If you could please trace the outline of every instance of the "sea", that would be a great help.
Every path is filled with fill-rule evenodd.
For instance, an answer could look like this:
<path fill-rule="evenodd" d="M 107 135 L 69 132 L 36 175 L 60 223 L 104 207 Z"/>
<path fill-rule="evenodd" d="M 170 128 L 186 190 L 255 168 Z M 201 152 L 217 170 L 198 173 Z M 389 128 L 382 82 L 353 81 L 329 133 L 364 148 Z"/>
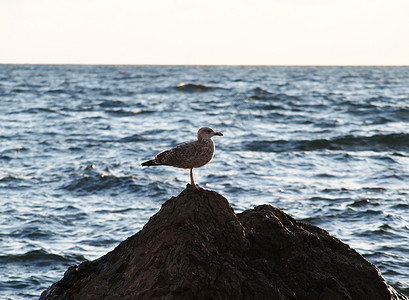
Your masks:
<path fill-rule="evenodd" d="M 43 290 L 62 278 L 68 267 L 86 260 L 93 260 L 114 249 L 119 243 L 140 230 L 165 201 L 183 191 L 189 181 L 189 171 L 165 166 L 144 168 L 140 164 L 162 151 L 187 141 L 195 140 L 197 131 L 201 126 L 209 126 L 225 135 L 215 137 L 216 151 L 213 160 L 205 166 L 194 170 L 195 181 L 204 188 L 216 191 L 227 198 L 237 213 L 265 203 L 280 208 L 298 220 L 319 226 L 355 249 L 378 268 L 387 282 L 404 294 L 409 295 L 409 67 L 330 66 L 326 67 L 282 66 L 159 66 L 89 65 L 4 65 L 0 66 L 0 299 L 37 299 Z"/>

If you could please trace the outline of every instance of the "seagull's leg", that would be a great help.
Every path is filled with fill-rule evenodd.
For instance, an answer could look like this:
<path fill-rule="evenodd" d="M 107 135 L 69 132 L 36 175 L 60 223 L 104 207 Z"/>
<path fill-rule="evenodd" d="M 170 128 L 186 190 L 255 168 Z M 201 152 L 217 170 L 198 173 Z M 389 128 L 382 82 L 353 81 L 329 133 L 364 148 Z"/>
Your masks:
<path fill-rule="evenodd" d="M 194 183 L 193 172 L 193 168 L 190 169 L 190 174 L 191 184 L 198 190 L 202 189 L 199 185 Z"/>
<path fill-rule="evenodd" d="M 191 167 L 190 172 L 191 185 L 195 186 L 193 175 L 193 167 L 192 169 Z"/>

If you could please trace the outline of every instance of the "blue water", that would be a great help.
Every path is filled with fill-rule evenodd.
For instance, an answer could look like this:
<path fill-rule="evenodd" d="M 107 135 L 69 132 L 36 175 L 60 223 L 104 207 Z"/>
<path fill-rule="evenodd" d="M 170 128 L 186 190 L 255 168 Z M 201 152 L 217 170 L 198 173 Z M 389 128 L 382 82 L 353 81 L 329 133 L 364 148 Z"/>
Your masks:
<path fill-rule="evenodd" d="M 379 268 L 386 281 L 405 294 L 409 293 L 409 67 L 205 67 L 183 66 L 84 66 L 0 65 L 0 299 L 28 299 L 38 297 L 44 289 L 61 278 L 69 266 L 87 259 L 92 260 L 111 250 L 124 239 L 140 230 L 165 200 L 180 193 L 189 181 L 188 171 L 168 167 L 142 168 L 139 163 L 153 157 L 157 152 L 195 138 L 197 129 L 204 125 L 225 133 L 223 137 L 215 137 L 216 155 L 211 163 L 195 171 L 195 179 L 200 185 L 225 195 L 237 212 L 265 203 L 279 207 L 296 218 L 321 227 L 351 246 Z"/>

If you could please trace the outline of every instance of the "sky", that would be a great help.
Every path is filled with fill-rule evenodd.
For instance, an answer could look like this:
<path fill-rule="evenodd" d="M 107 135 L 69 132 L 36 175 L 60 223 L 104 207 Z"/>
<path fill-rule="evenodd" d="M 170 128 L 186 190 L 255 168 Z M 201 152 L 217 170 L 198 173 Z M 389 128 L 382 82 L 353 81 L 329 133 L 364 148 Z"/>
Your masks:
<path fill-rule="evenodd" d="M 0 63 L 98 64 L 164 64 L 225 65 L 409 65 L 409 0 L 222 0 L 53 0 L 0 0 Z"/>

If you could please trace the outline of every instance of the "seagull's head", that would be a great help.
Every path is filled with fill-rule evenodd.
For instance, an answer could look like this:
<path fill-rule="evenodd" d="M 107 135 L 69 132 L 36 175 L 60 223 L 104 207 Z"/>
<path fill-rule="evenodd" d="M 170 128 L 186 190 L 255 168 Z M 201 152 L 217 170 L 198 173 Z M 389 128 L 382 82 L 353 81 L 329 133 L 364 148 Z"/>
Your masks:
<path fill-rule="evenodd" d="M 214 136 L 223 136 L 223 134 L 221 132 L 217 132 L 212 129 L 213 128 L 207 127 L 203 127 L 201 128 L 200 128 L 197 134 L 198 141 L 199 140 L 203 140 L 210 139 Z"/>

